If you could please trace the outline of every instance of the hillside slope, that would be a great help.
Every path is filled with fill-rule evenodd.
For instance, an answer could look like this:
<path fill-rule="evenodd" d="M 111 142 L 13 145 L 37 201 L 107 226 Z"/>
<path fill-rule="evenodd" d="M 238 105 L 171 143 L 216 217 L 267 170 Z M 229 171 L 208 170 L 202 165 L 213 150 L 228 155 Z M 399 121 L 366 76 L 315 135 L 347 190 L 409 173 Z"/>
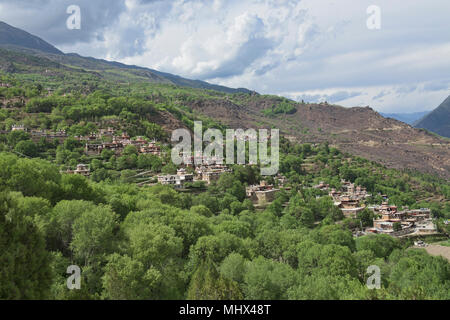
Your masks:
<path fill-rule="evenodd" d="M 62 54 L 62 52 L 53 46 L 42 39 L 27 32 L 9 25 L 1 21 L 0 22 L 0 46 L 9 47 L 13 48 L 17 46 L 41 51 L 46 53 L 57 54 Z"/>
<path fill-rule="evenodd" d="M 414 124 L 415 128 L 423 128 L 436 133 L 442 136 L 450 138 L 450 95 L 444 102 L 430 113 Z"/>
<path fill-rule="evenodd" d="M 241 127 L 245 128 L 274 127 L 279 129 L 294 141 L 315 143 L 327 141 L 344 151 L 376 161 L 392 168 L 402 169 L 406 168 L 439 175 L 446 178 L 450 178 L 450 140 L 438 137 L 423 130 L 414 128 L 400 121 L 385 118 L 375 111 L 368 107 L 345 108 L 340 106 L 324 104 L 302 104 L 291 102 L 297 108 L 293 114 L 281 114 L 269 117 L 265 116 L 262 111 L 281 103 L 283 99 L 276 97 L 254 95 L 243 98 L 237 96 L 233 99 L 198 100 L 188 104 L 193 109 L 215 119 L 219 119 L 234 128 Z"/>
<path fill-rule="evenodd" d="M 326 104 L 302 104 L 277 96 L 260 95 L 245 89 L 232 89 L 213 85 L 198 81 L 190 80 L 144 68 L 124 65 L 120 63 L 82 57 L 76 54 L 55 54 L 22 47 L 12 51 L 0 48 L 0 71 L 7 75 L 11 75 L 23 83 L 30 82 L 42 84 L 46 89 L 57 90 L 62 94 L 72 91 L 88 94 L 97 90 L 114 91 L 119 88 L 129 88 L 131 83 L 141 84 L 147 99 L 157 103 L 162 103 L 192 110 L 196 117 L 206 116 L 234 128 L 278 128 L 284 134 L 294 141 L 316 143 L 327 141 L 345 151 L 384 164 L 389 167 L 401 169 L 413 169 L 434 174 L 450 179 L 450 140 L 431 134 L 424 130 L 414 128 L 402 122 L 392 119 L 386 119 L 369 107 L 347 108 Z M 168 123 L 159 123 L 168 130 L 181 124 L 172 118 Z M 446 99 L 441 109 L 447 110 L 450 99 Z M 443 115 L 444 125 L 450 123 Z M 9 102 L 5 100 L 2 104 L 6 106 Z M 152 94 L 150 88 L 156 88 Z"/>
<path fill-rule="evenodd" d="M 162 83 L 203 89 L 214 90 L 227 93 L 248 93 L 252 91 L 244 88 L 236 89 L 218 85 L 211 84 L 204 81 L 187 79 L 179 76 L 150 69 L 136 66 L 126 65 L 121 63 L 92 58 L 93 57 L 83 57 L 75 53 L 65 54 L 40 38 L 20 29 L 14 27 L 0 21 L 0 47 L 5 49 L 17 51 L 24 54 L 41 57 L 60 64 L 73 66 L 96 72 L 102 71 L 111 73 L 115 76 L 116 80 L 127 81 L 131 78 L 139 77 L 143 81 L 155 83 Z"/>

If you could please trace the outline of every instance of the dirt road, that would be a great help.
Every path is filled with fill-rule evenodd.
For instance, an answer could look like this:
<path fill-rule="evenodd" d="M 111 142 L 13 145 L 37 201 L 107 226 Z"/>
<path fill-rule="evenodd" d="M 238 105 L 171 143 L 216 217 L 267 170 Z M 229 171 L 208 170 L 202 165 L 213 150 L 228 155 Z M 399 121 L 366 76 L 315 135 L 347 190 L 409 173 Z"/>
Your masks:
<path fill-rule="evenodd" d="M 422 247 L 414 247 L 417 248 L 422 248 L 426 250 L 430 255 L 437 256 L 441 255 L 442 256 L 448 260 L 450 261 L 450 247 L 438 245 L 428 245 L 428 246 L 424 248 Z"/>

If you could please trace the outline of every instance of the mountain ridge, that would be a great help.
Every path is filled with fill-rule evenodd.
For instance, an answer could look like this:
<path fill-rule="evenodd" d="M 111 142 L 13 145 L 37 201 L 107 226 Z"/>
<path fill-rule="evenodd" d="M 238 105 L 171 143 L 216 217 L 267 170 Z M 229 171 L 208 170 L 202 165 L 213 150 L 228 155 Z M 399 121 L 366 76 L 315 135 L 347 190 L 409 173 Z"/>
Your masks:
<path fill-rule="evenodd" d="M 7 49 L 0 50 L 0 69 L 7 73 L 22 75 L 34 74 L 51 82 L 59 79 L 65 84 L 80 87 L 85 94 L 97 90 L 96 83 L 101 83 L 112 90 L 116 86 L 126 86 L 131 82 L 145 83 L 184 88 L 169 98 L 156 95 L 148 95 L 147 99 L 157 103 L 165 103 L 174 104 L 215 120 L 232 128 L 279 128 L 282 133 L 291 140 L 299 142 L 320 143 L 326 141 L 346 152 L 372 160 L 393 168 L 403 169 L 407 168 L 437 175 L 450 179 L 450 141 L 394 119 L 387 119 L 369 107 L 347 108 L 326 103 L 314 104 L 296 102 L 279 96 L 261 95 L 246 89 L 242 91 L 230 88 L 219 90 L 213 85 L 172 75 L 172 80 L 165 74 L 141 67 L 129 66 L 116 62 L 83 57 L 77 54 L 55 54 L 27 48 L 14 51 Z M 173 128 L 174 122 L 166 124 L 166 128 Z M 182 84 L 174 83 L 177 78 Z"/>
<path fill-rule="evenodd" d="M 70 64 L 81 67 L 87 67 L 90 63 L 98 66 L 100 64 L 123 69 L 147 72 L 148 78 L 156 82 L 165 83 L 171 83 L 176 85 L 213 90 L 229 93 L 249 93 L 254 91 L 244 88 L 231 88 L 224 86 L 213 84 L 200 80 L 194 80 L 148 68 L 131 65 L 127 65 L 123 63 L 90 57 L 84 57 L 76 53 L 64 53 L 44 40 L 25 31 L 10 25 L 0 20 L 0 47 L 11 50 L 17 50 L 29 54 L 44 57 L 56 62 L 63 64 Z"/>
<path fill-rule="evenodd" d="M 445 137 L 450 138 L 450 95 L 435 109 L 413 124 L 417 128 L 422 128 L 438 134 Z"/>
<path fill-rule="evenodd" d="M 63 54 L 60 50 L 55 47 L 44 40 L 25 31 L 21 29 L 12 26 L 0 20 L 0 46 L 10 46 L 12 47 L 17 46 L 32 49 L 41 50 L 39 51 L 55 54 Z"/>

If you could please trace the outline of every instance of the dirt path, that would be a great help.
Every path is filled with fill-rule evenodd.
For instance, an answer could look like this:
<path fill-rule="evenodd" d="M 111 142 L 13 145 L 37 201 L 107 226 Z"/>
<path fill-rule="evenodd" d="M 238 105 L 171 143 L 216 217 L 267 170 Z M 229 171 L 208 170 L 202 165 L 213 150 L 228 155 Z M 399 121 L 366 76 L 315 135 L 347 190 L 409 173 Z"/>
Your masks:
<path fill-rule="evenodd" d="M 430 255 L 437 256 L 441 255 L 442 256 L 448 260 L 450 261 L 450 247 L 438 245 L 428 245 L 428 246 L 424 248 Z"/>

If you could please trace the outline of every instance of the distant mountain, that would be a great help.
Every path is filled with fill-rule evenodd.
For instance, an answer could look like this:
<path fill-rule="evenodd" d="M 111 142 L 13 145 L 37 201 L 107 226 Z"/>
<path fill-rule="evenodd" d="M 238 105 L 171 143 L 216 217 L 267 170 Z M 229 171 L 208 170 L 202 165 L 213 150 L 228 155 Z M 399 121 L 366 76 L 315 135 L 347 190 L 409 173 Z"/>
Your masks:
<path fill-rule="evenodd" d="M 380 113 L 383 117 L 395 119 L 401 121 L 410 125 L 412 125 L 417 121 L 422 118 L 430 112 L 431 111 L 422 111 L 424 112 L 406 113 Z"/>
<path fill-rule="evenodd" d="M 188 79 L 178 76 L 142 67 L 126 65 L 118 62 L 114 62 L 88 57 L 83 57 L 75 53 L 65 54 L 40 38 L 0 21 L 0 47 L 5 49 L 17 51 L 29 55 L 43 57 L 60 64 L 83 68 L 92 71 L 110 71 L 114 72 L 117 80 L 128 81 L 129 76 L 134 78 L 138 77 L 145 81 L 156 83 L 160 83 L 171 84 L 188 87 L 218 91 L 226 93 L 252 93 L 252 91 L 244 88 L 240 88 L 236 89 L 218 85 L 211 84 L 205 81 Z M 13 70 L 14 66 L 9 63 L 8 66 L 1 66 L 3 70 Z"/>
<path fill-rule="evenodd" d="M 443 103 L 427 115 L 422 118 L 413 125 L 417 128 L 423 128 L 440 135 L 446 137 L 450 137 L 450 95 Z"/>
<path fill-rule="evenodd" d="M 0 22 L 0 46 L 5 47 L 20 47 L 37 50 L 47 53 L 56 54 L 63 54 L 62 52 L 53 46 L 42 39 L 27 32 L 9 25 L 1 21 Z"/>

